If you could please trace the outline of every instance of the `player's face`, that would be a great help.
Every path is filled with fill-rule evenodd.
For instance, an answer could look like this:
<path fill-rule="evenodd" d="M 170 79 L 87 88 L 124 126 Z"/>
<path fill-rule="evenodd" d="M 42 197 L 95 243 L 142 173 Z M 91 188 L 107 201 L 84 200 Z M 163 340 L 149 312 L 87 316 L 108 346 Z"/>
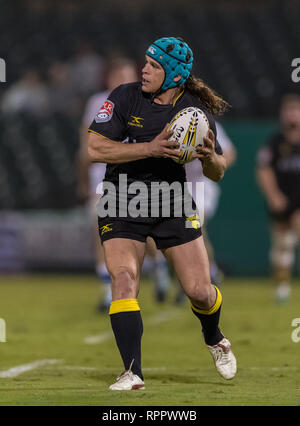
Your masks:
<path fill-rule="evenodd" d="M 157 92 L 163 83 L 165 77 L 165 73 L 163 68 L 157 61 L 146 55 L 146 62 L 142 70 L 142 91 L 149 93 L 153 93 Z"/>
<path fill-rule="evenodd" d="M 280 113 L 280 119 L 286 141 L 299 144 L 300 140 L 300 102 L 294 102 L 286 102 L 282 107 Z"/>
<path fill-rule="evenodd" d="M 300 127 L 300 102 L 296 102 L 296 101 L 292 102 L 292 101 L 284 104 L 280 112 L 280 119 L 283 126 L 287 128 L 292 127 Z"/>

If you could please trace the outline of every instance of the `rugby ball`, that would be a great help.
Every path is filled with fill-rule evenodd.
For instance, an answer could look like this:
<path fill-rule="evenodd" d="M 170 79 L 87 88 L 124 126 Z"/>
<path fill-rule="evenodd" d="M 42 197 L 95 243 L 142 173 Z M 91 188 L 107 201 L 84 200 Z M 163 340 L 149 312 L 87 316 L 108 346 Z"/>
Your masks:
<path fill-rule="evenodd" d="M 204 112 L 200 109 L 196 107 L 188 107 L 178 112 L 171 121 L 168 129 L 173 130 L 173 135 L 168 139 L 177 141 L 180 145 L 179 149 L 180 153 L 180 158 L 173 160 L 180 164 L 184 164 L 192 161 L 195 159 L 194 155 L 196 152 L 196 147 L 199 145 L 204 145 L 203 137 L 207 136 L 209 128 L 209 122 Z"/>

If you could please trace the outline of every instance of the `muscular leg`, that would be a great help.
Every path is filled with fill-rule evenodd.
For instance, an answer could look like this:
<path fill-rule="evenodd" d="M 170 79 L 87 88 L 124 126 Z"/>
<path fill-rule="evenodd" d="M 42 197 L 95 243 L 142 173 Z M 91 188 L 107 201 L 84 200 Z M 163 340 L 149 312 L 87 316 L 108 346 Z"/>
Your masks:
<path fill-rule="evenodd" d="M 134 240 L 118 238 L 114 238 L 104 242 L 104 248 L 106 264 L 111 277 L 112 291 L 112 301 L 109 313 L 112 327 L 116 340 L 124 365 L 126 371 L 131 368 L 132 372 L 143 379 L 141 367 L 141 341 L 143 330 L 143 325 L 137 298 L 139 290 L 139 282 L 142 264 L 145 251 L 145 244 Z"/>
<path fill-rule="evenodd" d="M 202 236 L 190 242 L 163 250 L 164 255 L 172 265 L 185 292 L 192 304 L 192 309 L 194 313 L 201 321 L 205 342 L 209 345 L 216 345 L 223 337 L 218 327 L 222 298 L 220 292 L 217 288 L 210 283 L 210 277 L 208 257 Z"/>
<path fill-rule="evenodd" d="M 139 291 L 139 282 L 142 264 L 145 252 L 145 243 L 133 240 L 122 238 L 114 238 L 104 242 L 104 252 L 106 265 L 111 277 L 112 293 L 112 300 L 114 301 L 118 299 L 131 298 L 136 298 Z"/>
<path fill-rule="evenodd" d="M 209 264 L 206 249 L 203 240 L 203 236 L 190 242 L 163 250 L 162 251 L 174 269 L 177 276 L 186 294 L 192 302 L 196 304 L 199 308 L 208 309 L 214 304 L 216 297 L 216 292 L 214 287 L 210 282 Z"/>
<path fill-rule="evenodd" d="M 229 340 L 224 337 L 219 328 L 219 320 L 222 301 L 222 297 L 219 289 L 210 283 L 209 262 L 202 236 L 190 242 L 164 250 L 164 254 L 172 263 L 184 290 L 191 301 L 192 310 L 201 322 L 204 339 L 213 358 L 217 370 L 224 379 L 231 379 L 235 376 L 237 369 L 236 360 L 231 348 Z"/>
<path fill-rule="evenodd" d="M 201 227 L 202 231 L 202 232 L 206 249 L 207 251 L 210 267 L 210 273 L 211 281 L 217 285 L 220 286 L 222 282 L 223 278 L 223 275 L 216 262 L 214 251 L 213 247 L 208 234 L 206 225 L 205 225 Z"/>

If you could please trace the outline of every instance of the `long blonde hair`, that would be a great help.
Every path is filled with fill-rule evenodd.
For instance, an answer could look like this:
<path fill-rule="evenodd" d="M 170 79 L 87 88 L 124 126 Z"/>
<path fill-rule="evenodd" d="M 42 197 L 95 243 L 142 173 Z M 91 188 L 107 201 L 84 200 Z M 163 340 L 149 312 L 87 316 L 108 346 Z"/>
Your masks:
<path fill-rule="evenodd" d="M 218 95 L 199 78 L 194 76 L 195 75 L 190 75 L 185 83 L 185 89 L 198 98 L 203 102 L 208 111 L 214 115 L 221 115 L 231 106 L 227 102 Z"/>

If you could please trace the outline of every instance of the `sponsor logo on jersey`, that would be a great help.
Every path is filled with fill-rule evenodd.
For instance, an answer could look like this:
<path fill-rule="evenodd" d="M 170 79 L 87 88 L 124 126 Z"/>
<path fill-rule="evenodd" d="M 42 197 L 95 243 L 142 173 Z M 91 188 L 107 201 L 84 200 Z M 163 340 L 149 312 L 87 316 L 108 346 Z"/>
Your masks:
<path fill-rule="evenodd" d="M 132 117 L 130 121 L 128 121 L 128 125 L 132 126 L 137 127 L 143 128 L 143 124 L 140 122 L 145 119 L 143 119 L 143 118 L 131 115 L 131 117 Z"/>
<path fill-rule="evenodd" d="M 188 217 L 186 219 L 186 227 L 190 228 L 191 227 L 195 228 L 193 229 L 198 229 L 202 226 L 201 225 L 199 218 L 200 219 L 198 215 L 190 217 Z"/>
<path fill-rule="evenodd" d="M 112 118 L 114 108 L 114 104 L 112 101 L 108 100 L 106 100 L 100 109 L 95 118 L 96 123 L 107 122 Z"/>
<path fill-rule="evenodd" d="M 101 234 L 102 235 L 107 232 L 112 231 L 111 223 L 110 223 L 106 225 L 105 225 L 100 228 Z"/>

